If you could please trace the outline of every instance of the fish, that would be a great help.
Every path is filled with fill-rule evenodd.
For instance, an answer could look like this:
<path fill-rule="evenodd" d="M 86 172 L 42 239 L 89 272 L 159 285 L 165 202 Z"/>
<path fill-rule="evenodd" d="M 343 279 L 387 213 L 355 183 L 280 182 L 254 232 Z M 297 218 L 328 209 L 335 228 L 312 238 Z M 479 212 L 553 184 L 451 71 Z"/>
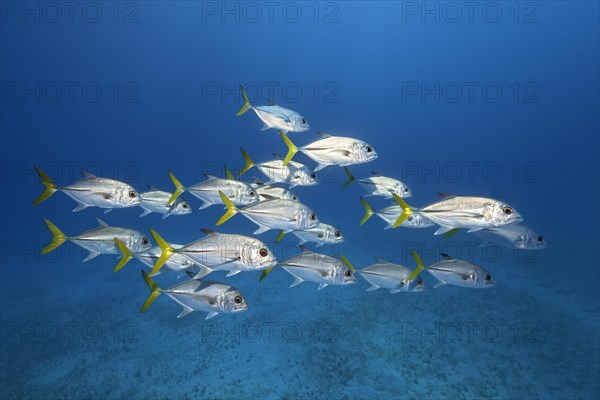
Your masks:
<path fill-rule="evenodd" d="M 141 313 L 144 313 L 161 294 L 165 294 L 183 307 L 183 309 L 177 318 L 182 318 L 194 311 L 202 311 L 208 313 L 205 319 L 210 319 L 221 313 L 234 313 L 248 310 L 248 305 L 244 297 L 240 291 L 233 287 L 222 283 L 205 280 L 195 279 L 188 280 L 177 284 L 167 289 L 161 289 L 156 283 L 143 269 L 141 272 L 144 280 L 149 288 L 151 292 L 141 308 Z"/>
<path fill-rule="evenodd" d="M 136 254 L 150 248 L 151 244 L 147 236 L 137 231 L 130 229 L 110 226 L 99 218 L 95 218 L 100 226 L 77 236 L 67 236 L 54 225 L 50 220 L 44 219 L 45 224 L 53 235 L 51 242 L 42 249 L 41 254 L 47 254 L 56 249 L 66 241 L 69 241 L 87 250 L 89 254 L 83 261 L 88 261 L 96 257 L 101 254 L 119 254 L 120 251 L 114 239 L 118 239 Z"/>
<path fill-rule="evenodd" d="M 412 197 L 412 190 L 404 183 L 395 179 L 382 176 L 375 172 L 373 172 L 371 177 L 356 179 L 351 173 L 347 167 L 344 167 L 348 180 L 341 188 L 342 189 L 357 181 L 364 189 L 368 193 L 364 196 L 381 196 L 385 198 L 392 198 L 394 193 L 403 198 L 407 198 Z"/>
<path fill-rule="evenodd" d="M 475 234 L 484 240 L 483 246 L 484 245 L 491 242 L 494 243 L 499 243 L 507 247 L 525 250 L 538 250 L 546 248 L 547 244 L 542 235 L 541 235 L 529 227 L 517 223 L 497 228 L 488 228 L 475 232 Z"/>
<path fill-rule="evenodd" d="M 168 203 L 173 193 L 162 191 L 151 186 L 148 186 L 149 191 L 140 194 L 140 207 L 144 210 L 140 217 L 146 216 L 152 212 L 162 214 L 164 219 L 171 215 L 186 215 L 191 213 L 192 211 L 188 203 L 180 198 L 177 198 L 170 206 Z"/>
<path fill-rule="evenodd" d="M 122 241 L 116 238 L 115 241 L 123 256 L 119 263 L 115 266 L 114 271 L 115 272 L 119 271 L 127 262 L 134 258 L 138 259 L 144 264 L 152 269 L 162 254 L 162 250 L 158 245 L 147 250 L 137 253 L 132 252 Z M 182 255 L 178 254 L 174 254 L 165 262 L 164 266 L 171 271 L 178 272 L 185 271 L 196 267 L 196 264 Z M 184 246 L 183 245 L 177 244 L 170 244 L 171 248 L 178 249 Z M 161 273 L 158 270 L 156 274 Z"/>
<path fill-rule="evenodd" d="M 426 267 L 425 268 L 431 275 L 435 277 L 438 281 L 434 288 L 444 285 L 451 285 L 470 288 L 490 288 L 496 284 L 490 273 L 483 268 L 475 264 L 462 260 L 453 258 L 446 254 L 442 253 L 443 260 Z"/>
<path fill-rule="evenodd" d="M 271 198 L 281 199 L 294 201 L 296 202 L 300 202 L 298 196 L 290 190 L 277 186 L 263 183 L 262 181 L 255 181 L 250 184 L 257 192 L 261 201 Z"/>
<path fill-rule="evenodd" d="M 316 247 L 320 247 L 324 244 L 334 244 L 343 242 L 345 239 L 341 231 L 337 228 L 331 225 L 323 223 L 319 223 L 316 227 L 303 230 L 295 230 L 291 232 L 300 239 L 299 244 L 302 245 L 308 242 L 312 242 L 316 243 Z M 278 237 L 276 243 L 282 239 Z"/>
<path fill-rule="evenodd" d="M 362 225 L 373 215 L 377 216 L 387 223 L 385 230 L 392 228 L 395 223 L 403 212 L 403 209 L 397 205 L 389 206 L 380 210 L 374 211 L 365 198 L 361 197 L 360 199 L 365 209 L 365 214 L 359 224 Z M 435 225 L 435 224 L 422 215 L 417 213 L 410 214 L 401 226 L 409 228 L 427 228 Z"/>
<path fill-rule="evenodd" d="M 412 209 L 399 195 L 393 194 L 394 198 L 403 211 L 394 224 L 393 228 L 399 227 L 411 214 L 418 214 L 440 226 L 435 235 L 444 234 L 456 228 L 468 228 L 469 233 L 488 228 L 500 227 L 520 222 L 524 219 L 514 208 L 506 203 L 492 199 L 480 197 L 469 197 L 459 196 L 443 193 L 439 193 L 445 198 L 440 201 L 419 209 Z"/>
<path fill-rule="evenodd" d="M 155 275 L 168 260 L 174 255 L 183 256 L 198 266 L 201 270 L 194 277 L 198 279 L 216 270 L 228 271 L 228 277 L 243 271 L 255 271 L 275 266 L 278 262 L 274 255 L 262 241 L 251 237 L 234 234 L 223 234 L 207 229 L 201 229 L 208 236 L 176 249 L 163 239 L 155 230 L 151 229 L 152 235 L 162 251 L 160 258 L 155 263 L 150 275 Z"/>
<path fill-rule="evenodd" d="M 57 186 L 40 168 L 34 167 L 41 180 L 41 183 L 45 186 L 45 190 L 33 203 L 34 206 L 44 201 L 57 191 L 61 191 L 77 202 L 79 204 L 71 211 L 78 212 L 89 207 L 96 207 L 103 208 L 105 214 L 116 208 L 123 208 L 136 206 L 140 204 L 140 199 L 138 193 L 133 187 L 126 183 L 112 179 L 99 177 L 87 172 L 82 172 L 84 178 L 67 186 Z"/>
<path fill-rule="evenodd" d="M 316 173 L 312 171 L 306 166 L 298 162 L 292 161 L 284 165 L 283 160 L 274 155 L 277 159 L 270 161 L 259 163 L 254 163 L 250 157 L 244 149 L 240 148 L 242 154 L 246 163 L 240 172 L 238 177 L 252 168 L 255 167 L 268 178 L 267 184 L 280 183 L 288 184 L 290 189 L 296 186 L 311 186 L 318 184 Z"/>
<path fill-rule="evenodd" d="M 398 264 L 391 263 L 385 260 L 377 258 L 377 263 L 364 268 L 359 272 L 364 279 L 372 285 L 366 291 L 372 291 L 382 288 L 389 289 L 391 294 L 402 292 L 415 292 L 425 290 L 425 282 L 420 278 L 418 278 L 419 273 L 423 270 L 424 266 L 419 256 L 413 250 L 413 255 L 417 263 L 416 274 L 408 268 Z"/>
<path fill-rule="evenodd" d="M 256 204 L 254 204 L 238 209 L 235 205 L 223 192 L 219 192 L 223 202 L 226 206 L 227 210 L 223 216 L 216 222 L 217 227 L 222 224 L 238 213 L 243 215 L 260 227 L 253 234 L 259 234 L 272 229 L 277 229 L 282 230 L 286 233 L 296 230 L 308 229 L 318 225 L 319 220 L 315 213 L 307 206 L 298 202 L 288 200 L 269 198 Z"/>
<path fill-rule="evenodd" d="M 246 93 L 242 85 L 240 85 L 244 103 L 241 108 L 237 111 L 236 116 L 240 116 L 249 110 L 252 109 L 261 120 L 263 124 L 261 131 L 267 130 L 272 128 L 280 130 L 284 132 L 304 132 L 310 129 L 309 125 L 305 118 L 295 111 L 273 104 L 261 106 L 252 106 L 249 101 Z"/>
<path fill-rule="evenodd" d="M 280 135 L 288 148 L 288 152 L 284 160 L 284 165 L 288 164 L 296 153 L 301 152 L 318 164 L 313 171 L 318 171 L 330 165 L 345 166 L 359 164 L 369 162 L 375 160 L 378 156 L 376 152 L 372 146 L 361 140 L 348 137 L 334 136 L 324 133 L 318 133 L 321 138 L 302 147 L 297 147 L 284 133 L 280 131 Z"/>
<path fill-rule="evenodd" d="M 299 246 L 303 251 L 301 254 L 287 259 L 278 264 L 291 274 L 295 279 L 290 287 L 294 287 L 305 281 L 317 282 L 319 291 L 331 284 L 336 285 L 347 285 L 356 283 L 355 269 L 349 261 L 344 257 L 340 256 L 341 260 L 330 256 L 316 253 L 305 246 Z M 271 270 L 267 269 L 263 274 L 263 278 Z"/>
<path fill-rule="evenodd" d="M 187 191 L 204 202 L 199 209 L 204 209 L 215 204 L 222 204 L 219 192 L 225 193 L 231 200 L 235 204 L 241 206 L 257 203 L 259 202 L 259 197 L 255 190 L 247 183 L 228 178 L 224 179 L 211 175 L 205 175 L 207 180 L 189 187 L 184 187 L 172 173 L 168 171 L 170 178 L 176 189 L 167 204 L 170 205 L 185 191 Z"/>

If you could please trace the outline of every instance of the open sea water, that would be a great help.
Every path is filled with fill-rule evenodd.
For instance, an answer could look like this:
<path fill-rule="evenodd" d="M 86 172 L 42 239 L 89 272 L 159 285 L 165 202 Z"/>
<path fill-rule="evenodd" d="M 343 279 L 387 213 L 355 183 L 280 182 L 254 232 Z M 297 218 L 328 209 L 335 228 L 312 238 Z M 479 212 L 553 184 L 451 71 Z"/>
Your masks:
<path fill-rule="evenodd" d="M 79 2 L 1 1 L 1 101 L 0 398 L 5 399 L 281 399 L 304 398 L 349 399 L 596 399 L 600 398 L 599 302 L 599 4 L 591 1 L 463 2 L 241 2 L 87 1 Z M 376 216 L 359 227 L 364 210 L 358 198 L 366 193 L 356 183 L 340 191 L 347 176 L 342 168 L 330 166 L 318 172 L 319 185 L 292 189 L 323 221 L 339 228 L 347 240 L 317 249 L 336 258 L 342 253 L 358 270 L 376 262 L 377 257 L 413 268 L 412 249 L 429 265 L 441 259 L 441 252 L 478 264 L 489 271 L 497 285 L 485 290 L 436 285 L 432 275 L 424 271 L 425 292 L 390 294 L 388 290 L 366 291 L 369 285 L 360 275 L 356 284 L 318 289 L 312 281 L 289 289 L 295 278 L 278 266 L 259 284 L 260 272 L 246 272 L 230 277 L 216 271 L 208 278 L 238 287 L 249 304 L 248 311 L 206 319 L 203 311 L 177 319 L 181 306 L 161 295 L 143 315 L 139 309 L 150 292 L 139 273 L 146 268 L 136 259 L 114 273 L 120 255 L 103 255 L 84 263 L 86 252 L 70 242 L 43 256 L 39 252 L 52 238 L 42 219 L 47 218 L 69 236 L 97 227 L 96 216 L 114 226 L 157 231 L 170 242 L 186 244 L 202 237 L 201 228 L 250 235 L 257 227 L 239 214 L 215 229 L 222 206 L 198 210 L 201 202 L 187 192 L 182 196 L 194 208 L 191 215 L 162 218 L 157 213 L 139 219 L 140 207 L 117 209 L 105 215 L 98 207 L 72 213 L 76 203 L 60 192 L 33 208 L 32 201 L 44 190 L 33 167 L 39 166 L 60 186 L 79 180 L 81 171 L 125 181 L 142 193 L 148 184 L 172 192 L 168 169 L 185 185 L 201 182 L 205 173 L 224 177 L 224 166 L 236 173 L 245 165 L 238 147 L 243 147 L 255 161 L 265 161 L 288 151 L 275 129 L 264 131 L 254 112 L 234 116 L 243 101 L 238 84 L 243 84 L 253 105 L 274 103 L 300 112 L 311 124 L 308 132 L 288 134 L 299 147 L 318 139 L 317 131 L 362 139 L 380 155 L 374 162 L 349 167 L 355 177 L 367 177 L 372 171 L 404 181 L 414 192 L 408 203 L 416 208 L 440 200 L 438 192 L 500 199 L 515 207 L 548 244 L 547 249 L 531 251 L 481 245 L 480 238 L 463 230 L 448 238 L 433 235 L 435 229 L 388 229 Z M 277 230 L 258 235 L 281 261 L 300 252 L 293 234 L 276 243 Z M 162 288 L 187 279 L 165 272 L 155 278 Z M 392 204 L 380 197 L 367 198 L 375 209 Z M 312 167 L 316 164 L 300 152 L 294 159 Z M 261 177 L 255 169 L 242 178 Z"/>

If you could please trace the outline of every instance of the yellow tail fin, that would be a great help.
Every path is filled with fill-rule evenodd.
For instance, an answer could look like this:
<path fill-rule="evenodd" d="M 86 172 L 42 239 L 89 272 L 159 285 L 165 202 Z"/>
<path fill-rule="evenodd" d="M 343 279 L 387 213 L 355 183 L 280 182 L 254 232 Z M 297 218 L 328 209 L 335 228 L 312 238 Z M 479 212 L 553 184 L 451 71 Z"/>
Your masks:
<path fill-rule="evenodd" d="M 361 220 L 360 223 L 360 225 L 362 225 L 374 214 L 373 210 L 367 201 L 362 197 L 360 197 L 361 202 L 363 205 L 365 209 L 365 214 Z"/>
<path fill-rule="evenodd" d="M 396 228 L 402 224 L 413 212 L 413 209 L 400 197 L 397 194 L 393 193 L 393 196 L 396 201 L 403 210 L 403 212 L 398 218 L 392 227 Z"/>
<path fill-rule="evenodd" d="M 35 169 L 41 179 L 41 183 L 45 186 L 45 190 L 33 203 L 34 206 L 42 202 L 51 196 L 58 188 L 58 186 L 39 168 L 35 166 Z"/>
<path fill-rule="evenodd" d="M 142 270 L 142 275 L 151 292 L 147 299 L 145 301 L 140 311 L 142 313 L 146 311 L 155 300 L 161 293 L 161 289 L 155 282 L 146 272 Z"/>
<path fill-rule="evenodd" d="M 261 282 L 275 267 L 268 267 L 270 268 L 266 268 L 262 273 L 259 279 L 259 282 Z"/>
<path fill-rule="evenodd" d="M 169 171 L 168 172 L 169 176 L 174 185 L 176 189 L 172 195 L 169 199 L 167 205 L 169 206 L 173 204 L 173 203 L 185 190 L 184 186 L 180 183 L 176 177 Z"/>
<path fill-rule="evenodd" d="M 354 272 L 356 272 L 356 270 L 355 268 L 346 257 L 340 254 L 340 258 L 342 262 L 346 265 Z"/>
<path fill-rule="evenodd" d="M 244 158 L 246 163 L 245 165 L 240 172 L 239 171 L 238 177 L 240 176 L 250 169 L 255 166 L 255 165 L 248 154 L 247 153 L 243 148 L 240 148 L 242 154 Z"/>
<path fill-rule="evenodd" d="M 236 116 L 239 116 L 243 114 L 247 111 L 252 107 L 249 101 L 246 93 L 242 85 L 240 85 L 240 87 L 242 94 L 244 103 L 243 104 L 241 108 L 237 111 Z"/>
<path fill-rule="evenodd" d="M 227 179 L 230 180 L 235 180 L 235 179 L 230 170 L 225 166 L 224 168 L 226 176 Z"/>
<path fill-rule="evenodd" d="M 67 238 L 52 222 L 47 219 L 44 219 L 45 224 L 53 235 L 51 242 L 42 249 L 41 254 L 46 254 L 54 250 L 64 243 Z"/>
<path fill-rule="evenodd" d="M 152 276 L 156 274 L 168 260 L 172 256 L 174 249 L 154 230 L 150 228 L 150 231 L 154 239 L 162 251 L 161 255 L 155 264 L 149 275 Z"/>
<path fill-rule="evenodd" d="M 121 260 L 119 262 L 115 267 L 113 272 L 116 272 L 120 270 L 129 261 L 133 258 L 133 254 L 123 241 L 117 238 L 115 238 L 115 241 L 120 251 L 122 252 L 123 256 Z"/>
<path fill-rule="evenodd" d="M 348 180 L 340 189 L 343 189 L 351 184 L 351 183 L 356 180 L 347 167 L 344 167 Z"/>
<path fill-rule="evenodd" d="M 412 252 L 413 257 L 417 263 L 417 267 L 411 273 L 406 280 L 410 281 L 414 280 L 423 270 L 425 266 L 423 262 L 418 253 L 414 250 Z"/>
<path fill-rule="evenodd" d="M 288 138 L 286 134 L 281 131 L 279 131 L 280 135 L 287 146 L 288 148 L 288 153 L 287 153 L 285 158 L 284 159 L 283 165 L 287 165 L 291 160 L 298 150 L 298 149 L 289 138 Z"/>
<path fill-rule="evenodd" d="M 222 224 L 228 220 L 235 215 L 238 211 L 238 209 L 228 197 L 221 191 L 219 191 L 219 196 L 220 194 L 221 199 L 227 208 L 227 210 L 219 220 L 217 221 L 216 226 L 218 226 Z"/>

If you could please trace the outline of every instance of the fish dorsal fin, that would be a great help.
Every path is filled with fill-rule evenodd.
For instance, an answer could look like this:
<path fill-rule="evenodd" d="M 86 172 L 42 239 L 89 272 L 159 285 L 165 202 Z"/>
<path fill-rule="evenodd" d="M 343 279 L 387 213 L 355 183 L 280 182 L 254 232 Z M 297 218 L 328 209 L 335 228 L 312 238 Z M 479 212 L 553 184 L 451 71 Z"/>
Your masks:
<path fill-rule="evenodd" d="M 454 260 L 454 258 L 445 253 L 441 253 L 441 256 L 446 260 Z"/>
<path fill-rule="evenodd" d="M 371 172 L 372 176 L 376 176 L 377 177 L 381 176 L 381 174 L 375 171 L 373 171 Z"/>
<path fill-rule="evenodd" d="M 438 196 L 439 195 L 445 199 L 450 199 L 456 197 L 456 195 L 444 192 L 438 192 Z"/>
<path fill-rule="evenodd" d="M 100 227 L 105 228 L 105 227 L 109 227 L 109 225 L 101 219 L 97 217 L 96 218 L 96 219 Z"/>
<path fill-rule="evenodd" d="M 261 194 L 261 196 L 265 198 L 267 200 L 274 200 L 278 199 L 278 198 L 268 194 Z"/>
<path fill-rule="evenodd" d="M 376 258 L 378 262 L 378 263 L 385 264 L 392 264 L 392 263 L 384 259 L 377 257 Z"/>
<path fill-rule="evenodd" d="M 322 139 L 332 137 L 332 135 L 324 132 L 318 131 L 315 133 L 318 134 Z"/>
<path fill-rule="evenodd" d="M 282 160 L 283 159 L 280 155 L 276 153 L 272 153 L 273 157 L 278 160 Z"/>
<path fill-rule="evenodd" d="M 208 236 L 212 236 L 220 234 L 219 233 L 213 230 L 205 228 L 201 229 L 200 228 L 201 232 L 202 232 Z"/>
<path fill-rule="evenodd" d="M 299 247 L 303 252 L 308 253 L 314 253 L 310 248 L 304 245 L 299 245 Z"/>
<path fill-rule="evenodd" d="M 86 171 L 81 171 L 81 174 L 86 178 L 90 178 L 90 179 L 94 178 L 98 178 L 97 176 L 93 174 Z"/>
<path fill-rule="evenodd" d="M 204 174 L 204 175 L 208 181 L 209 180 L 220 179 L 219 177 L 209 174 Z"/>
<path fill-rule="evenodd" d="M 147 188 L 152 191 L 159 191 L 161 190 L 151 185 L 147 185 Z"/>
<path fill-rule="evenodd" d="M 268 98 L 267 99 L 267 105 L 270 106 L 276 106 L 276 103 L 272 100 L 274 99 Z"/>

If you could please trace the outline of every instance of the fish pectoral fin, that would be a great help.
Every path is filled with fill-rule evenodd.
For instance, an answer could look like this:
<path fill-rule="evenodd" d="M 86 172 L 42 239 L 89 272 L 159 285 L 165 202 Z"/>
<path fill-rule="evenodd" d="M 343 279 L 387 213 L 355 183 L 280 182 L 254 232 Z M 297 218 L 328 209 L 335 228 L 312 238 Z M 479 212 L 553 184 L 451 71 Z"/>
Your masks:
<path fill-rule="evenodd" d="M 444 234 L 450 231 L 455 228 L 448 226 L 440 225 L 440 228 L 433 234 L 435 235 L 439 235 Z"/>
<path fill-rule="evenodd" d="M 479 231 L 483 229 L 484 228 L 479 227 L 475 227 L 470 229 L 469 228 L 468 233 L 471 233 Z"/>
<path fill-rule="evenodd" d="M 233 270 L 229 272 L 226 276 L 227 277 L 233 276 L 241 272 L 241 270 Z"/>
<path fill-rule="evenodd" d="M 107 214 L 113 210 L 112 208 L 108 208 L 104 210 L 104 214 Z"/>
<path fill-rule="evenodd" d="M 80 203 L 71 211 L 74 212 L 78 212 L 88 207 L 89 207 L 89 205 L 84 203 Z"/>
<path fill-rule="evenodd" d="M 93 250 L 89 250 L 89 253 L 88 256 L 82 261 L 85 262 L 89 261 L 95 258 L 101 254 L 100 252 Z"/>
<path fill-rule="evenodd" d="M 260 130 L 263 131 L 270 129 L 272 127 L 269 127 L 265 122 Z"/>
<path fill-rule="evenodd" d="M 206 320 L 210 319 L 216 316 L 217 314 L 218 316 L 218 312 L 212 311 L 214 312 L 209 312 L 206 317 Z"/>
<path fill-rule="evenodd" d="M 183 309 L 179 315 L 178 314 L 177 318 L 181 318 L 184 317 L 190 313 L 194 311 L 192 308 L 186 305 L 182 304 L 183 308 Z"/>
<path fill-rule="evenodd" d="M 318 290 L 321 290 L 328 286 L 329 285 L 325 283 L 321 283 L 318 288 Z"/>
<path fill-rule="evenodd" d="M 100 198 L 106 200 L 113 198 L 112 194 L 104 192 L 93 192 L 92 194 L 95 196 Z"/>

